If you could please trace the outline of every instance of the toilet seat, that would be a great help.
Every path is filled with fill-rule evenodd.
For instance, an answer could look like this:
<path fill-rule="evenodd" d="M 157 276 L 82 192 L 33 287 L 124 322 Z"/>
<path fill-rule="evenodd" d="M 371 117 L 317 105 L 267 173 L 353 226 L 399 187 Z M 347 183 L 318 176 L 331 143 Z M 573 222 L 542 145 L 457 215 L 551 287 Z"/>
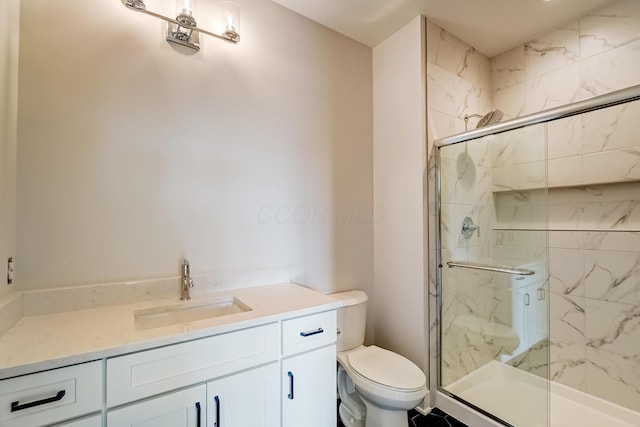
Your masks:
<path fill-rule="evenodd" d="M 394 411 L 412 409 L 420 403 L 427 393 L 426 378 L 423 372 L 412 362 L 399 355 L 375 346 L 368 347 L 362 346 L 355 349 L 338 353 L 338 361 L 344 369 L 353 383 L 361 398 L 366 401 L 375 402 L 375 406 Z M 396 368 L 403 373 L 402 380 L 392 380 Z M 352 359 L 362 372 L 375 378 L 373 379 L 357 371 L 352 364 Z M 413 379 L 403 378 L 407 371 L 416 377 Z M 390 364 L 384 364 L 387 360 L 391 360 Z M 379 381 L 384 381 L 392 384 L 386 384 Z M 407 386 L 412 388 L 402 388 Z"/>
<path fill-rule="evenodd" d="M 426 383 L 424 373 L 412 362 L 400 355 L 376 346 L 370 346 L 357 351 L 349 353 L 348 358 L 349 363 L 355 372 L 361 376 L 381 386 L 392 389 L 406 391 L 416 391 L 425 387 Z"/>

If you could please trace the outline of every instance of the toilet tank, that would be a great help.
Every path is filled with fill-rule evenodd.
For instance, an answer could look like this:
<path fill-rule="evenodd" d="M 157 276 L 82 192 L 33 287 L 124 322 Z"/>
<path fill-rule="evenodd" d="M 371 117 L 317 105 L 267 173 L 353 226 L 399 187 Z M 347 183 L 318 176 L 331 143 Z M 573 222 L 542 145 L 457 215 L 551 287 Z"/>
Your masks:
<path fill-rule="evenodd" d="M 365 292 L 357 290 L 342 292 L 331 294 L 331 296 L 343 302 L 344 307 L 337 309 L 337 327 L 339 332 L 337 338 L 337 352 L 350 350 L 364 344 L 366 324 L 366 309 L 368 298 Z"/>

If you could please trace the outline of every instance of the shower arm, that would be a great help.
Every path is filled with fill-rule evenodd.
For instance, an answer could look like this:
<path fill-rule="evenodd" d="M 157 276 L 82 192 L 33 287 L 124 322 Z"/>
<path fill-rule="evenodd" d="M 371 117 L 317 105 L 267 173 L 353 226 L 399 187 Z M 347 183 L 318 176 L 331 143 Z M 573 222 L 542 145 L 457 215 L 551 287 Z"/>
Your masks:
<path fill-rule="evenodd" d="M 468 131 L 468 123 L 469 119 L 474 118 L 481 118 L 484 116 L 480 114 L 474 114 L 468 115 L 470 114 L 465 114 L 463 118 L 465 123 L 465 132 Z"/>

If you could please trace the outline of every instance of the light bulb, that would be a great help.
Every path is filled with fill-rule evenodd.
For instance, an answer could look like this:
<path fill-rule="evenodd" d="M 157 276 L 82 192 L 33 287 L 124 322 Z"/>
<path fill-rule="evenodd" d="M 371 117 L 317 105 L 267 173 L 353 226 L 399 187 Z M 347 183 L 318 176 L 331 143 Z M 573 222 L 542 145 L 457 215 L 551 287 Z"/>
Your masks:
<path fill-rule="evenodd" d="M 185 14 L 193 16 L 195 12 L 196 2 L 196 0 L 177 0 L 176 3 L 176 8 L 178 12 L 178 14 Z"/>
<path fill-rule="evenodd" d="M 223 1 L 223 9 L 224 25 L 225 33 L 230 33 L 239 34 L 240 30 L 239 13 L 239 8 L 234 2 L 230 1 Z"/>

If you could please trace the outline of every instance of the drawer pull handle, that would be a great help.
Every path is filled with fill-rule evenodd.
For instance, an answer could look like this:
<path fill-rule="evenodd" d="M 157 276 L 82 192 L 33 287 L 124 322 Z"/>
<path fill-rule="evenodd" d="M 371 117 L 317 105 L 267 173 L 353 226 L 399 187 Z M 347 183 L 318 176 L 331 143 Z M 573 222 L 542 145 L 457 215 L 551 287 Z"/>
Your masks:
<path fill-rule="evenodd" d="M 214 398 L 215 402 L 216 414 L 216 421 L 214 424 L 215 427 L 220 427 L 220 400 L 219 396 L 215 396 Z"/>
<path fill-rule="evenodd" d="M 197 424 L 196 422 L 197 427 L 201 427 L 201 407 L 200 402 L 196 402 L 195 404 L 196 408 Z"/>
<path fill-rule="evenodd" d="M 318 329 L 310 331 L 300 332 L 300 334 L 302 337 L 306 337 L 314 335 L 323 333 L 324 332 L 323 328 L 318 328 Z"/>
<path fill-rule="evenodd" d="M 292 372 L 290 371 L 288 372 L 289 382 L 289 390 L 288 399 L 293 400 L 294 398 L 294 376 Z"/>
<path fill-rule="evenodd" d="M 66 393 L 66 390 L 59 390 L 55 396 L 23 404 L 20 404 L 18 400 L 11 403 L 11 412 L 15 412 L 50 403 L 55 402 L 62 400 Z"/>

